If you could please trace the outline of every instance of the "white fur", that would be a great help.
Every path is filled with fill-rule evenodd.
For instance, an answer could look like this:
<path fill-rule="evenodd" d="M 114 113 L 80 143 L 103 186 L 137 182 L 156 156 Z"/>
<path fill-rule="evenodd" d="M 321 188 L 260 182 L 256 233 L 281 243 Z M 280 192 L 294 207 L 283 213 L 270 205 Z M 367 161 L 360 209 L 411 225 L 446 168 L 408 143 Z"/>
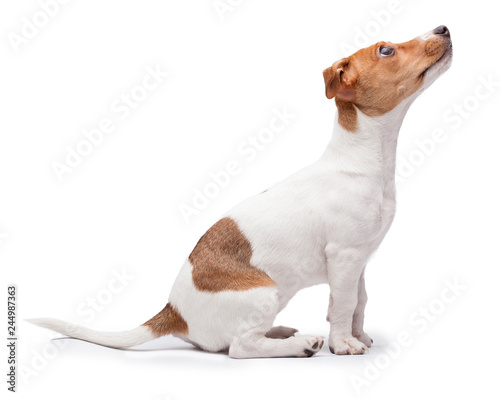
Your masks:
<path fill-rule="evenodd" d="M 381 243 L 393 220 L 395 209 L 395 190 L 394 179 L 397 136 L 404 116 L 415 95 L 382 117 L 370 118 L 358 111 L 359 129 L 356 133 L 348 132 L 336 122 L 332 139 L 327 149 L 319 161 L 300 171 L 262 194 L 252 197 L 226 214 L 235 220 L 252 245 L 254 251 L 251 263 L 265 271 L 278 285 L 279 310 L 283 308 L 298 290 L 315 284 L 329 283 L 334 303 L 329 309 L 329 318 L 331 325 L 329 344 L 338 353 L 359 353 L 365 351 L 367 345 L 352 336 L 354 310 L 358 308 L 356 323 L 356 335 L 372 344 L 362 329 L 362 313 L 367 294 L 360 292 L 361 303 L 358 307 L 358 286 L 362 272 L 369 258 Z"/>
<path fill-rule="evenodd" d="M 271 329 L 274 317 L 268 324 L 270 314 L 274 316 L 278 313 L 277 303 L 278 289 L 274 287 L 268 287 L 256 288 L 245 291 L 225 291 L 214 293 L 199 291 L 194 285 L 192 279 L 192 265 L 186 260 L 174 284 L 169 297 L 169 302 L 174 305 L 187 323 L 189 328 L 189 336 L 176 335 L 206 350 L 215 352 L 227 349 L 234 337 L 244 334 L 250 329 L 262 326 L 262 330 L 264 334 Z"/>
<path fill-rule="evenodd" d="M 419 39 L 423 41 L 425 41 L 431 38 L 435 35 L 434 32 L 434 30 L 430 30 L 432 31 L 429 31 L 424 34 L 419 36 Z"/>
<path fill-rule="evenodd" d="M 260 357 L 309 356 L 320 350 L 323 341 L 320 336 L 293 336 L 294 330 L 290 328 L 272 328 L 276 315 L 300 289 L 323 283 L 329 284 L 331 291 L 328 318 L 331 324 L 329 346 L 338 354 L 357 354 L 365 352 L 372 342 L 363 329 L 363 316 L 367 297 L 364 282 L 364 270 L 368 260 L 381 243 L 391 224 L 395 213 L 395 165 L 398 134 L 404 117 L 413 100 L 451 65 L 451 48 L 439 62 L 428 70 L 421 88 L 388 113 L 378 117 L 370 117 L 357 110 L 358 128 L 355 133 L 344 130 L 336 117 L 331 141 L 321 158 L 263 193 L 249 198 L 224 215 L 233 219 L 250 243 L 253 250 L 251 264 L 267 273 L 278 284 L 273 287 L 263 287 L 242 291 L 203 292 L 196 288 L 192 279 L 192 266 L 187 259 L 173 286 L 169 300 L 188 324 L 188 335 L 176 335 L 208 351 L 229 350 L 229 356 L 237 358 Z M 142 326 L 126 333 L 101 333 L 56 320 L 30 321 L 70 336 L 113 347 L 131 346 L 154 338 L 148 329 Z M 284 339 L 274 339 L 275 335 L 283 335 Z"/>
<path fill-rule="evenodd" d="M 277 284 L 277 288 L 262 288 L 241 292 L 206 293 L 196 290 L 192 284 L 190 263 L 186 262 L 168 300 L 177 307 L 188 323 L 189 331 L 188 340 L 193 340 L 204 349 L 221 350 L 228 347 L 231 357 L 249 357 L 303 355 L 303 343 L 296 347 L 294 338 L 283 339 L 284 343 L 263 337 L 271 327 L 276 315 L 300 289 L 322 283 L 329 283 L 333 300 L 330 305 L 328 315 L 331 325 L 329 344 L 339 354 L 364 353 L 371 344 L 371 339 L 363 330 L 364 307 L 367 299 L 363 274 L 367 261 L 380 244 L 392 223 L 395 211 L 395 165 L 398 133 L 407 110 L 418 95 L 449 67 L 451 59 L 450 53 L 437 65 L 430 68 L 420 89 L 384 116 L 371 118 L 358 111 L 359 130 L 355 133 L 346 131 L 336 120 L 331 141 L 323 155 L 317 162 L 303 169 L 263 193 L 247 199 L 224 215 L 235 220 L 243 233 L 250 242 L 253 250 L 251 264 L 265 271 Z M 240 350 L 243 342 L 252 350 Z M 243 335 L 233 333 L 241 331 L 242 327 L 245 331 Z"/>
<path fill-rule="evenodd" d="M 97 331 L 71 323 L 51 318 L 39 318 L 37 319 L 28 319 L 27 321 L 36 325 L 59 332 L 64 335 L 74 338 L 90 342 L 104 346 L 118 348 L 124 348 L 142 344 L 155 338 L 150 330 L 143 326 L 140 326 L 128 331 L 118 332 L 103 332 Z"/>

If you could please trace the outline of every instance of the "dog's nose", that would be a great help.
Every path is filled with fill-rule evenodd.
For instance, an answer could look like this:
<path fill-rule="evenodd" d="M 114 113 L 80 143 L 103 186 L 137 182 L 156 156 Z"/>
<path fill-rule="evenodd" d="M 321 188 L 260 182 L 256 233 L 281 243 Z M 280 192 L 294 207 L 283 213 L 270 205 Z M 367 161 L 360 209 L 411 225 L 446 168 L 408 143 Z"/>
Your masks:
<path fill-rule="evenodd" d="M 443 25 L 441 25 L 434 29 L 434 34 L 444 36 L 450 37 L 450 33 L 447 27 Z"/>

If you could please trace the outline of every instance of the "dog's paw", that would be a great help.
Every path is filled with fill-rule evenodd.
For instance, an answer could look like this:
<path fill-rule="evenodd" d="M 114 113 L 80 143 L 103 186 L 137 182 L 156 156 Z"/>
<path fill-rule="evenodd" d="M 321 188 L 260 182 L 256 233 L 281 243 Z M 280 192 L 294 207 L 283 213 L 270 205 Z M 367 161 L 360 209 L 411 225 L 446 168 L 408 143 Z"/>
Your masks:
<path fill-rule="evenodd" d="M 342 338 L 336 339 L 330 339 L 329 343 L 330 351 L 337 355 L 346 355 L 351 354 L 349 355 L 363 354 L 368 351 L 368 346 L 357 339 L 351 336 L 351 337 Z"/>
<path fill-rule="evenodd" d="M 354 337 L 364 344 L 369 348 L 370 348 L 373 342 L 373 340 L 364 332 L 360 333 L 362 334 L 353 334 Z"/>
<path fill-rule="evenodd" d="M 303 352 L 298 357 L 311 357 L 321 349 L 324 343 L 324 338 L 320 336 L 310 335 L 302 335 L 295 338 L 303 341 Z"/>

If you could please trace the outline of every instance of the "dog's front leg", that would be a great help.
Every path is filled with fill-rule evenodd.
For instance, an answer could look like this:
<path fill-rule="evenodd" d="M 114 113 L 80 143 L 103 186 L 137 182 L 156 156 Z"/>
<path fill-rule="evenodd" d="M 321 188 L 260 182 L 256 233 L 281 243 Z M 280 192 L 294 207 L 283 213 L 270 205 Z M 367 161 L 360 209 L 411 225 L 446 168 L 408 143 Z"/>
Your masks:
<path fill-rule="evenodd" d="M 371 347 L 373 341 L 364 331 L 363 324 L 364 326 L 364 312 L 367 301 L 367 295 L 365 285 L 364 273 L 366 272 L 364 267 L 358 282 L 358 300 L 357 305 L 354 312 L 352 326 L 352 330 L 353 336 L 362 342 L 368 347 Z"/>
<path fill-rule="evenodd" d="M 371 347 L 373 341 L 364 330 L 364 313 L 367 301 L 367 294 L 366 292 L 364 274 L 365 268 L 363 268 L 363 271 L 359 279 L 358 286 L 358 298 L 356 307 L 354 312 L 352 324 L 352 332 L 353 336 L 362 342 L 368 347 Z M 327 321 L 330 322 L 329 316 L 331 312 L 333 305 L 333 298 L 330 293 L 329 300 L 329 304 L 327 314 Z"/>
<path fill-rule="evenodd" d="M 355 311 L 358 305 L 358 288 L 363 270 L 369 255 L 364 249 L 356 248 L 344 248 L 334 244 L 329 244 L 325 250 L 327 259 L 328 277 L 330 287 L 331 303 L 328 313 L 328 318 L 330 322 L 330 327 L 329 346 L 332 353 L 339 354 L 362 354 L 368 350 L 367 346 L 353 336 L 353 319 Z"/>

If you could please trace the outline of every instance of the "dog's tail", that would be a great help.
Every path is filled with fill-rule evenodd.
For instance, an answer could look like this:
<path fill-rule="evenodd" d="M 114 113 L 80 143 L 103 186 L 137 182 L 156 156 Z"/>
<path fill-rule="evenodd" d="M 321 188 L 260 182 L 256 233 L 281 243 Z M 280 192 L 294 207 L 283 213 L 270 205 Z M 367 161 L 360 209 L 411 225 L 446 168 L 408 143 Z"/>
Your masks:
<path fill-rule="evenodd" d="M 188 326 L 175 307 L 168 303 L 165 308 L 152 318 L 145 323 L 131 330 L 119 332 L 102 332 L 94 330 L 78 325 L 56 319 L 48 318 L 28 319 L 27 321 L 36 325 L 53 330 L 64 335 L 77 339 L 108 347 L 117 348 L 126 348 L 138 345 L 168 334 L 177 333 L 184 335 L 188 335 Z"/>

